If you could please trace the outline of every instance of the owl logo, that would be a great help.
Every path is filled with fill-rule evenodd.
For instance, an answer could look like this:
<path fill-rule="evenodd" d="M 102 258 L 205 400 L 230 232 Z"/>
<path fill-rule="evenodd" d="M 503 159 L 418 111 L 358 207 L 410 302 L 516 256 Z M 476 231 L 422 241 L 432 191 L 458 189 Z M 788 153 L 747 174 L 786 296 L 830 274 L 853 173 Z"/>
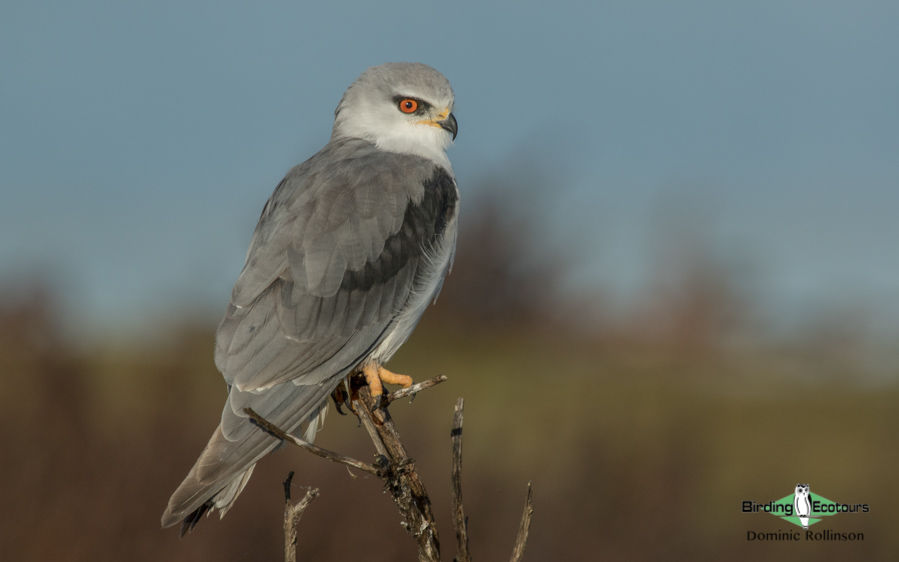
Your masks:
<path fill-rule="evenodd" d="M 801 524 L 804 529 L 808 529 L 809 523 L 809 516 L 811 512 L 810 489 L 809 484 L 797 484 L 795 489 L 794 500 L 794 514 L 799 517 Z"/>

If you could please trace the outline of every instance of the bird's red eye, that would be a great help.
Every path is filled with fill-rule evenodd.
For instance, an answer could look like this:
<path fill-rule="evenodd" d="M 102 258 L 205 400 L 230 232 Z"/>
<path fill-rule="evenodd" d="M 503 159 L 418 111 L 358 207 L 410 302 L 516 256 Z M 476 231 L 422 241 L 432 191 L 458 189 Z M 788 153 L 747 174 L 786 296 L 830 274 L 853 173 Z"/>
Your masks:
<path fill-rule="evenodd" d="M 419 104 L 416 100 L 409 98 L 399 101 L 399 109 L 403 112 L 409 114 L 413 113 L 419 108 Z"/>

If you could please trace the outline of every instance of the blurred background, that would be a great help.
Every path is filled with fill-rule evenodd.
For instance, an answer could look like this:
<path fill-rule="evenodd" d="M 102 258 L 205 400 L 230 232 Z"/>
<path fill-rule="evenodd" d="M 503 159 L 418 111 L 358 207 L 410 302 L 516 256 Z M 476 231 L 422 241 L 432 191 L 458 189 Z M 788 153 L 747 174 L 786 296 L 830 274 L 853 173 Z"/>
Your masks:
<path fill-rule="evenodd" d="M 284 173 L 325 145 L 340 94 L 367 66 L 412 59 L 442 70 L 455 87 L 460 134 L 450 154 L 464 200 L 456 265 L 437 303 L 389 367 L 420 380 L 444 373 L 450 381 L 391 409 L 434 502 L 447 560 L 454 552 L 450 512 L 450 426 L 455 398 L 466 399 L 464 488 L 473 555 L 480 561 L 510 556 L 528 481 L 533 482 L 535 511 L 526 559 L 895 560 L 899 406 L 899 156 L 899 5 L 883 2 L 534 2 L 437 4 L 344 2 L 117 2 L 87 1 L 0 4 L 0 422 L 0 556 L 5 560 L 278 560 L 282 555 L 282 480 L 294 469 L 295 497 L 312 485 L 322 491 L 298 527 L 301 560 L 412 560 L 416 549 L 379 481 L 289 448 L 263 461 L 228 517 L 204 520 L 184 541 L 158 524 L 164 506 L 217 425 L 226 390 L 212 362 L 213 337 L 263 204 Z M 865 533 L 864 543 L 763 543 L 747 541 L 747 533 L 793 530 L 775 516 L 740 513 L 742 500 L 765 502 L 790 494 L 798 481 L 834 502 L 870 504 L 871 513 L 839 515 L 812 529 Z M 354 418 L 332 414 L 317 444 L 362 459 L 371 458 L 372 445 Z"/>

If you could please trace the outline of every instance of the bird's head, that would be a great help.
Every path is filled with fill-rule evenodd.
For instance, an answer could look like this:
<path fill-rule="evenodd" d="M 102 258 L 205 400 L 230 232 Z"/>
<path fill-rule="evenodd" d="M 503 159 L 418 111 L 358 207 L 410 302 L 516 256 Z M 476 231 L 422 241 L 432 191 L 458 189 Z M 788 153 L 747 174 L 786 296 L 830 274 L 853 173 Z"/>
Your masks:
<path fill-rule="evenodd" d="M 457 134 L 457 123 L 452 113 L 454 102 L 453 91 L 447 79 L 435 69 L 421 63 L 387 63 L 367 70 L 348 88 L 336 109 L 332 140 L 349 137 L 367 139 L 386 151 L 419 155 L 447 165 L 445 152 Z"/>

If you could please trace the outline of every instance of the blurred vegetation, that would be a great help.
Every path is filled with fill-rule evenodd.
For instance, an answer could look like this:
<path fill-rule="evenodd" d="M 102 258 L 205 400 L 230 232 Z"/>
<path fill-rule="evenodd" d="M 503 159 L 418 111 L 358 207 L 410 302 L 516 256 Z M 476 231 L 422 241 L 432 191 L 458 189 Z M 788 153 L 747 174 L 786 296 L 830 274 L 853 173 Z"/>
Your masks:
<path fill-rule="evenodd" d="M 856 340 L 840 330 L 810 328 L 801 341 L 746 346 L 747 334 L 761 329 L 730 271 L 706 254 L 684 254 L 672 268 L 663 267 L 641 306 L 600 325 L 583 317 L 601 298 L 579 303 L 561 294 L 567 265 L 564 255 L 530 253 L 524 215 L 506 214 L 496 201 L 484 200 L 466 210 L 455 267 L 438 301 L 390 366 L 419 380 L 443 373 L 450 381 L 391 409 L 433 499 L 447 560 L 454 550 L 450 513 L 450 425 L 455 397 L 466 398 L 464 491 L 473 553 L 481 561 L 509 557 L 529 480 L 534 482 L 535 511 L 527 560 L 696 560 L 895 559 L 899 549 L 892 507 L 899 499 L 892 472 L 899 463 L 899 376 L 871 383 L 859 354 L 845 351 Z M 311 560 L 413 560 L 415 546 L 399 525 L 400 517 L 379 482 L 291 448 L 265 459 L 226 519 L 202 521 L 193 534 L 179 542 L 176 530 L 159 531 L 159 518 L 172 491 L 180 483 L 217 423 L 226 390 L 211 360 L 215 326 L 188 318 L 163 328 L 169 336 L 144 345 L 96 341 L 90 346 L 73 346 L 61 333 L 62 308 L 51 291 L 34 282 L 26 290 L 0 289 L 0 417 L 2 424 L 0 556 L 4 560 L 278 560 L 281 556 L 282 480 L 295 469 L 294 486 L 316 486 L 322 491 L 298 527 L 300 557 Z M 864 532 L 864 543 L 748 543 L 747 532 L 787 530 L 789 525 L 770 515 L 740 513 L 742 500 L 765 502 L 788 495 L 799 481 L 811 483 L 812 492 L 843 503 L 870 503 L 871 514 L 844 514 L 819 525 L 837 532 Z M 317 444 L 363 459 L 372 457 L 371 443 L 353 418 L 332 413 Z"/>

